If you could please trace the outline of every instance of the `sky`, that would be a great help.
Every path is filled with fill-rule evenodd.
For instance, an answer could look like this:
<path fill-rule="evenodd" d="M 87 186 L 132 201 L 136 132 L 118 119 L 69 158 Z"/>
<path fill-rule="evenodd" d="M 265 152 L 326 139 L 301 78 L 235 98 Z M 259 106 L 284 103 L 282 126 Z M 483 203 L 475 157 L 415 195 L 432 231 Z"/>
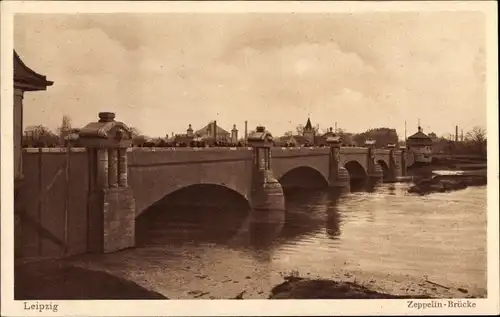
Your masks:
<path fill-rule="evenodd" d="M 54 130 L 60 125 L 63 115 L 69 115 L 75 128 L 96 120 L 99 111 L 113 111 L 117 119 L 151 137 L 185 132 L 190 123 L 197 130 L 213 120 L 229 131 L 235 123 L 242 136 L 246 119 L 250 130 L 261 124 L 276 136 L 293 130 L 310 116 L 313 125 L 320 125 L 320 132 L 336 123 L 338 127 L 350 132 L 362 132 L 370 128 L 383 127 L 395 128 L 403 139 L 406 119 L 408 135 L 416 132 L 419 119 L 424 130 L 442 135 L 455 132 L 455 124 L 466 132 L 476 125 L 486 127 L 486 105 L 485 56 L 486 34 L 485 17 L 481 12 L 463 12 L 297 13 L 220 13 L 96 14 L 22 14 L 15 17 L 14 46 L 23 61 L 31 68 L 55 82 L 46 92 L 26 92 L 24 102 L 24 127 L 40 123 Z"/>

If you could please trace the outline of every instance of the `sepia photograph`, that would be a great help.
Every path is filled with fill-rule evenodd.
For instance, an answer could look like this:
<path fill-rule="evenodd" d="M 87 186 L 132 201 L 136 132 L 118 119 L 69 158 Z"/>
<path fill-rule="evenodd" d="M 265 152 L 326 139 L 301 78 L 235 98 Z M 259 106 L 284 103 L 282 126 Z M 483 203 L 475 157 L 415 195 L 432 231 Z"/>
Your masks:
<path fill-rule="evenodd" d="M 381 309 L 360 311 L 365 303 L 399 303 L 399 312 L 444 314 L 498 312 L 498 92 L 496 55 L 497 35 L 486 9 L 496 9 L 496 3 L 485 1 L 477 8 L 443 3 L 435 9 L 392 10 L 388 3 L 373 3 L 363 11 L 359 2 L 328 3 L 329 10 L 297 1 L 278 4 L 230 2 L 198 4 L 201 9 L 158 9 L 134 2 L 89 5 L 61 2 L 61 11 L 53 3 L 31 1 L 16 11 L 13 1 L 2 7 L 2 25 L 11 23 L 11 42 L 2 39 L 2 289 L 9 287 L 10 304 L 19 316 L 81 312 L 71 304 L 79 302 L 103 316 L 104 301 L 182 306 L 186 314 L 205 314 L 206 300 L 262 300 L 284 314 L 288 305 L 300 305 L 296 300 L 335 300 L 335 314 L 346 304 L 360 314 L 378 314 Z M 290 314 L 315 314 L 313 302 Z M 257 312 L 241 309 L 241 315 Z"/>

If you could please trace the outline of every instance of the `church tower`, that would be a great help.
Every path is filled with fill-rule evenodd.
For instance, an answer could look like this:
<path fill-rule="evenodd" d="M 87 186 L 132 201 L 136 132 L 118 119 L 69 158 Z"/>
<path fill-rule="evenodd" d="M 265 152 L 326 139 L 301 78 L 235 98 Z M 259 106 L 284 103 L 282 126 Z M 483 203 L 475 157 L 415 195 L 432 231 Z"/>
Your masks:
<path fill-rule="evenodd" d="M 315 143 L 315 131 L 311 124 L 310 117 L 309 119 L 308 117 L 307 122 L 303 130 L 303 135 L 309 144 L 314 145 Z"/>

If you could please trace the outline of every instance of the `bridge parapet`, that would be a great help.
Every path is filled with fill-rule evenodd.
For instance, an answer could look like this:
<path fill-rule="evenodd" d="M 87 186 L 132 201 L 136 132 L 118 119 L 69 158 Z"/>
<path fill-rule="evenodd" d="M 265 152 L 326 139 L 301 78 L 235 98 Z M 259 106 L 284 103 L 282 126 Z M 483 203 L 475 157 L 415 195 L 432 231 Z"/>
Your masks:
<path fill-rule="evenodd" d="M 251 151 L 254 149 L 250 147 L 132 147 L 128 148 L 128 152 L 186 152 L 190 152 L 207 151 L 212 152 L 217 151 L 221 152 L 234 151 Z"/>
<path fill-rule="evenodd" d="M 140 150 L 134 149 L 128 153 L 129 161 L 129 167 L 132 168 L 139 166 L 156 166 L 168 164 L 189 164 L 193 163 L 235 161 L 252 159 L 252 149 L 245 148 L 234 150 L 219 148 L 205 148 L 197 150 L 193 148 L 181 148 L 176 150 L 159 148 L 161 150 Z"/>
<path fill-rule="evenodd" d="M 23 148 L 23 152 L 26 153 L 41 153 L 39 152 L 46 153 L 67 153 L 68 151 L 74 153 L 78 152 L 79 153 L 85 152 L 88 150 L 85 148 L 77 147 L 79 148 Z"/>
<path fill-rule="evenodd" d="M 388 155 L 394 150 L 388 149 L 375 149 L 373 150 L 375 155 Z"/>
<path fill-rule="evenodd" d="M 274 147 L 276 148 L 272 148 L 272 153 L 274 158 L 289 157 L 294 157 L 298 155 L 303 156 L 327 155 L 328 155 L 329 151 L 330 151 L 328 147 L 318 148 L 278 148 Z"/>
<path fill-rule="evenodd" d="M 368 152 L 368 148 L 364 147 L 340 147 L 340 153 L 343 154 L 367 154 Z"/>

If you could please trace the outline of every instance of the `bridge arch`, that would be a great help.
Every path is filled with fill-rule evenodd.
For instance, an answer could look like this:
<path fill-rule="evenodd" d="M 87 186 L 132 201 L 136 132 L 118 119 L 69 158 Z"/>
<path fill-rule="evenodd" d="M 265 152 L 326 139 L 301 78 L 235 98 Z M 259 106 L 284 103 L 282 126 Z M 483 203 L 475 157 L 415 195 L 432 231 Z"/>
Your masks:
<path fill-rule="evenodd" d="M 329 183 L 323 174 L 317 169 L 313 167 L 309 166 L 300 166 L 292 169 L 283 174 L 278 180 L 284 189 L 291 188 L 322 188 L 327 187 Z"/>
<path fill-rule="evenodd" d="M 225 243 L 231 239 L 238 231 L 250 214 L 251 206 L 246 196 L 231 188 L 220 184 L 204 183 L 185 186 L 167 194 L 141 213 L 136 218 L 136 241 L 137 245 L 150 244 L 163 244 L 173 240 L 183 239 L 191 241 L 195 240 Z"/>
<path fill-rule="evenodd" d="M 237 188 L 233 188 L 225 184 L 209 183 L 201 183 L 197 184 L 191 184 L 166 192 L 163 197 L 162 197 L 136 216 L 138 217 L 147 210 L 155 209 L 160 205 L 165 205 L 188 206 L 194 207 L 198 206 L 219 207 L 226 207 L 235 205 L 244 206 L 249 208 L 250 204 L 247 195 L 240 192 Z"/>
<path fill-rule="evenodd" d="M 376 161 L 378 162 L 377 163 L 380 167 L 383 173 L 383 180 L 386 181 L 390 179 L 390 169 L 388 164 L 385 160 L 381 159 L 380 159 Z"/>
<path fill-rule="evenodd" d="M 350 161 L 345 162 L 344 167 L 347 171 L 349 175 L 350 181 L 350 185 L 351 189 L 356 189 L 364 186 L 368 178 L 368 176 L 367 172 L 363 166 L 356 160 L 350 160 Z"/>

